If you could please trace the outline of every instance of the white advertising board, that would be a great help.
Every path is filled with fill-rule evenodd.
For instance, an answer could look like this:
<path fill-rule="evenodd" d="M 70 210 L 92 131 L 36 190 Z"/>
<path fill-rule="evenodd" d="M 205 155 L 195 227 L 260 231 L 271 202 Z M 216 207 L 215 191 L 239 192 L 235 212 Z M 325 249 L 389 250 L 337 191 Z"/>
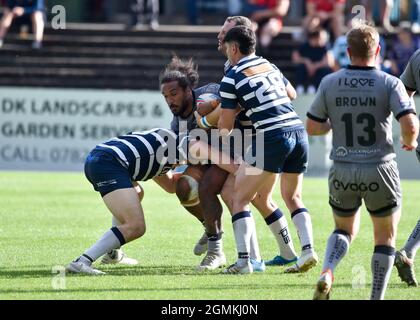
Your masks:
<path fill-rule="evenodd" d="M 115 136 L 132 131 L 140 131 L 158 127 L 169 128 L 172 115 L 159 91 L 137 91 L 58 89 L 16 88 L 0 87 L 0 170 L 76 171 L 82 171 L 84 160 L 87 154 L 95 145 Z M 326 175 L 331 164 L 329 153 L 331 146 L 331 137 L 310 137 L 309 175 Z M 394 139 L 401 178 L 420 179 L 420 166 L 414 153 L 409 153 L 401 150 L 399 140 L 399 126 L 394 122 Z M 294 102 L 297 113 L 304 119 L 314 96 L 302 96 Z M 420 104 L 419 98 L 416 104 Z"/>

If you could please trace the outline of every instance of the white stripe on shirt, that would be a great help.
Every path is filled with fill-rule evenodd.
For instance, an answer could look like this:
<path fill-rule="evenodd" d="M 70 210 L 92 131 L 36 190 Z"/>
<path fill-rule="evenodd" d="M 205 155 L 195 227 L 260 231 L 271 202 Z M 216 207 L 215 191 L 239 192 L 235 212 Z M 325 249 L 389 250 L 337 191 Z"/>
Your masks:
<path fill-rule="evenodd" d="M 265 63 L 268 63 L 268 61 L 264 59 L 259 59 L 252 61 L 245 64 L 241 66 L 238 66 L 237 70 L 236 68 L 236 73 L 238 73 L 245 69 L 249 68 L 250 67 Z"/>
<path fill-rule="evenodd" d="M 281 121 L 293 118 L 298 118 L 298 115 L 294 112 L 289 112 L 289 113 L 273 117 L 271 117 L 267 119 L 259 121 L 254 124 L 255 128 L 258 128 L 259 126 L 275 122 L 280 121 Z"/>
<path fill-rule="evenodd" d="M 152 169 L 154 160 L 155 158 L 155 154 L 153 149 L 151 145 L 145 138 L 140 135 L 127 135 L 127 137 L 130 137 L 135 138 L 141 141 L 146 148 L 148 149 L 150 157 L 149 156 L 149 160 L 148 169 L 146 173 L 140 180 L 142 180 L 149 176 L 150 173 Z M 139 172 L 137 172 L 135 176 L 136 178 Z"/>
<path fill-rule="evenodd" d="M 299 119 L 288 122 L 276 124 L 272 126 L 262 129 L 261 128 L 259 132 L 265 132 L 276 129 L 281 128 L 287 127 L 295 125 L 302 124 L 303 125 L 302 121 Z"/>
<path fill-rule="evenodd" d="M 115 141 L 120 142 L 124 144 L 129 147 L 129 148 L 133 153 L 136 159 L 134 174 L 132 178 L 135 179 L 139 173 L 140 167 L 140 155 L 138 151 L 135 146 L 126 140 L 117 138 L 114 138 L 109 141 Z"/>
<path fill-rule="evenodd" d="M 280 99 L 277 99 L 271 102 L 255 108 L 249 109 L 246 113 L 247 116 L 250 117 L 250 115 L 254 113 L 263 111 L 271 108 L 277 106 L 287 103 L 291 103 L 290 98 L 286 97 L 284 97 Z"/>
<path fill-rule="evenodd" d="M 225 78 L 224 76 L 221 82 L 223 82 L 233 85 L 235 85 L 235 80 L 231 78 L 229 78 L 225 76 Z"/>
<path fill-rule="evenodd" d="M 223 98 L 231 99 L 235 99 L 238 97 L 234 94 L 223 92 L 221 90 L 220 95 Z"/>
<path fill-rule="evenodd" d="M 124 154 L 118 147 L 106 145 L 107 144 L 99 144 L 97 145 L 104 148 L 108 148 L 114 151 L 118 156 L 126 165 L 128 167 L 129 167 L 129 163 Z"/>

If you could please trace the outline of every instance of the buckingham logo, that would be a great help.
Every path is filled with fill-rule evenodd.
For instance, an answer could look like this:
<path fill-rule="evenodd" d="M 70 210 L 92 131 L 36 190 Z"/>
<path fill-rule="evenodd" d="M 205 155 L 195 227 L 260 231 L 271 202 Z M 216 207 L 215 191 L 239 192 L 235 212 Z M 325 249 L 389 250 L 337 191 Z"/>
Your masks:
<path fill-rule="evenodd" d="M 333 185 L 336 190 L 341 190 L 345 191 L 349 190 L 354 191 L 359 191 L 366 192 L 364 191 L 376 192 L 380 189 L 379 184 L 375 182 L 369 184 L 361 183 L 360 184 L 354 183 L 345 183 L 336 179 L 333 181 Z"/>

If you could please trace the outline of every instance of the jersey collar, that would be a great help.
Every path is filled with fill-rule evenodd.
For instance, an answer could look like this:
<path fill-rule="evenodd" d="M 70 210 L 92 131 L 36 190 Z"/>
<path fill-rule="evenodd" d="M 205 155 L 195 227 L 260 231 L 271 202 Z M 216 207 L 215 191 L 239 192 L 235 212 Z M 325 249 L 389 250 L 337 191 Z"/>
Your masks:
<path fill-rule="evenodd" d="M 238 61 L 237 65 L 238 65 L 243 62 L 250 60 L 257 57 L 255 53 L 254 53 L 250 55 L 242 58 L 242 59 Z"/>
<path fill-rule="evenodd" d="M 347 69 L 352 70 L 375 70 L 376 68 L 377 67 L 365 66 L 359 66 L 349 65 L 348 64 Z"/>

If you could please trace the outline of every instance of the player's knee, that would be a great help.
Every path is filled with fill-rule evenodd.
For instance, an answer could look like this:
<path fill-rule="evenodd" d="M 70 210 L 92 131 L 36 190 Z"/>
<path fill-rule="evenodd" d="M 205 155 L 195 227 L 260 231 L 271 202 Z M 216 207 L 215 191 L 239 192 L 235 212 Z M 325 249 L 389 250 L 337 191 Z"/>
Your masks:
<path fill-rule="evenodd" d="M 252 204 L 256 207 L 258 211 L 263 212 L 273 212 L 275 208 L 273 207 L 273 203 L 271 199 L 271 197 L 264 196 L 258 193 L 252 201 Z"/>
<path fill-rule="evenodd" d="M 142 237 L 144 235 L 146 231 L 146 227 L 144 221 L 138 220 L 134 221 L 130 221 L 129 225 L 127 229 L 129 238 L 132 240 Z"/>
<path fill-rule="evenodd" d="M 292 208 L 301 207 L 302 199 L 301 194 L 299 193 L 294 193 L 285 191 L 283 192 L 282 193 L 282 197 L 286 205 L 289 209 Z"/>
<path fill-rule="evenodd" d="M 176 188 L 176 194 L 178 198 L 183 206 L 194 206 L 198 204 L 199 204 L 198 188 L 199 188 L 197 180 L 190 176 L 186 175 L 184 175 L 178 180 Z"/>

